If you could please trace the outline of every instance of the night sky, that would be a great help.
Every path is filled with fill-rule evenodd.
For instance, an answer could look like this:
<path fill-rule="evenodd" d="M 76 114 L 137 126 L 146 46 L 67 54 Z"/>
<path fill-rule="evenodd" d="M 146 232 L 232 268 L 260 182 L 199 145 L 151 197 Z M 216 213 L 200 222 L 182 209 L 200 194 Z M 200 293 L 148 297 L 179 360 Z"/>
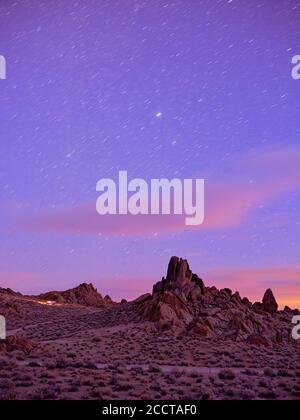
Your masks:
<path fill-rule="evenodd" d="M 135 297 L 151 290 L 151 286 L 165 274 L 169 257 L 176 255 L 189 259 L 192 270 L 204 278 L 205 284 L 232 288 L 253 299 L 260 299 L 265 289 L 271 286 L 281 304 L 300 306 L 300 143 L 300 124 L 299 115 L 300 81 L 291 79 L 292 57 L 300 53 L 300 4 L 298 0 L 77 0 L 0 0 L 0 52 L 7 60 L 7 79 L 0 82 L 0 285 L 26 293 L 73 287 L 82 282 L 93 282 L 102 294 L 108 293 L 115 299 Z M 174 217 L 100 217 L 96 212 L 96 183 L 101 177 L 117 179 L 119 170 L 127 170 L 130 178 L 206 178 L 206 220 L 203 226 L 188 228 Z"/>

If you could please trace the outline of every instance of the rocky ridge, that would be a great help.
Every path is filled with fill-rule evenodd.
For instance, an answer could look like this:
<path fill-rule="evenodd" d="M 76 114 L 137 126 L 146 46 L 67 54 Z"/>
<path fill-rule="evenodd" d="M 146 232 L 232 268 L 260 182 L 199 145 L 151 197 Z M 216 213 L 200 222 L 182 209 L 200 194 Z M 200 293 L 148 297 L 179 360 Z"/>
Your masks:
<path fill-rule="evenodd" d="M 50 301 L 55 302 L 59 304 L 67 304 L 87 306 L 105 308 L 113 305 L 114 304 L 112 300 L 109 296 L 102 297 L 102 296 L 92 284 L 82 283 L 78 287 L 61 292 L 54 291 L 39 295 L 38 298 L 46 301 Z"/>
<path fill-rule="evenodd" d="M 197 334 L 206 337 L 215 337 L 222 336 L 237 341 L 245 341 L 250 344 L 268 346 L 286 341 L 291 341 L 291 312 L 298 313 L 287 308 L 283 311 L 278 311 L 278 305 L 272 291 L 268 288 L 261 303 L 257 302 L 253 304 L 246 298 L 242 298 L 238 292 L 234 293 L 228 288 L 220 290 L 214 287 L 206 287 L 202 279 L 192 272 L 187 261 L 176 257 L 172 257 L 169 264 L 166 278 L 154 285 L 152 294 L 141 297 L 136 303 L 141 319 L 157 323 L 160 327 L 172 329 L 177 333 Z"/>

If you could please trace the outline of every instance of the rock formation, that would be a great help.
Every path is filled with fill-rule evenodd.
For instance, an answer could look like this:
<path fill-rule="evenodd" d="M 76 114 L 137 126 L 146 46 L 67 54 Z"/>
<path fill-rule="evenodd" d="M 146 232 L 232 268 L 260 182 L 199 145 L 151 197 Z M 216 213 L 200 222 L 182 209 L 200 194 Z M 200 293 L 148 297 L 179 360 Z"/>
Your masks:
<path fill-rule="evenodd" d="M 183 294 L 185 298 L 193 301 L 197 301 L 205 292 L 205 287 L 203 281 L 196 275 L 192 273 L 186 260 L 180 259 L 177 257 L 172 257 L 169 263 L 167 274 L 167 277 L 162 279 L 162 281 L 156 284 L 153 288 L 153 294 L 158 294 L 164 292 L 170 291 L 175 292 L 179 294 Z"/>
<path fill-rule="evenodd" d="M 20 336 L 10 336 L 4 341 L 0 341 L 0 354 L 3 353 L 17 351 L 23 352 L 24 354 L 29 355 L 32 351 L 34 347 L 34 345 L 32 341 Z"/>
<path fill-rule="evenodd" d="M 278 305 L 271 290 L 267 290 L 261 303 L 252 304 L 247 298 L 242 298 L 238 292 L 234 293 L 228 288 L 220 290 L 214 287 L 205 287 L 204 283 L 197 275 L 192 273 L 187 261 L 173 256 L 169 263 L 166 277 L 154 285 L 152 295 L 145 295 L 135 301 L 141 320 L 154 322 L 160 327 L 173 329 L 177 333 L 196 334 L 205 337 L 219 337 L 232 339 L 236 341 L 242 341 L 259 346 L 267 346 L 274 342 L 290 339 L 290 331 L 291 327 L 290 318 L 286 311 L 278 313 Z M 285 323 L 281 323 L 284 316 L 287 318 Z"/>
<path fill-rule="evenodd" d="M 278 305 L 271 289 L 268 289 L 265 293 L 262 304 L 263 304 L 263 309 L 267 312 L 272 314 L 277 312 L 278 308 Z"/>
<path fill-rule="evenodd" d="M 72 289 L 67 290 L 62 292 L 54 291 L 39 295 L 38 298 L 47 301 L 53 301 L 60 304 L 69 304 L 96 307 L 108 307 L 114 304 L 109 296 L 103 297 L 92 284 L 83 283 L 77 287 Z"/>
<path fill-rule="evenodd" d="M 24 306 L 20 300 L 21 297 L 22 299 L 22 295 L 19 293 L 14 292 L 10 289 L 6 289 L 0 288 L 0 315 L 7 317 L 20 317 L 24 316 L 25 312 L 24 310 Z"/>
<path fill-rule="evenodd" d="M 239 293 L 226 288 L 219 290 L 215 287 L 207 287 L 201 278 L 192 272 L 187 261 L 173 256 L 169 263 L 166 277 L 154 285 L 152 294 L 145 294 L 132 302 L 122 301 L 120 306 L 113 302 L 109 296 L 102 297 L 91 284 L 82 284 L 75 288 L 61 292 L 55 291 L 43 294 L 37 297 L 24 296 L 7 289 L 0 289 L 0 314 L 6 316 L 8 320 L 15 319 L 21 320 L 25 318 L 32 319 L 34 313 L 44 313 L 50 310 L 51 302 L 63 305 L 75 305 L 100 308 L 99 315 L 101 319 L 105 316 L 117 323 L 125 324 L 132 322 L 142 323 L 162 331 L 166 329 L 177 334 L 196 335 L 205 338 L 239 341 L 255 346 L 270 346 L 275 343 L 284 343 L 291 340 L 292 316 L 300 313 L 287 307 L 282 311 L 278 311 L 278 306 L 272 291 L 267 289 L 262 301 L 253 304 L 246 298 L 242 298 Z M 101 312 L 102 308 L 109 311 Z"/>
<path fill-rule="evenodd" d="M 167 277 L 162 279 L 159 283 L 155 284 L 153 288 L 153 294 L 141 298 L 142 308 L 142 318 L 152 321 L 156 321 L 162 324 L 171 323 L 179 327 L 190 323 L 194 317 L 194 310 L 193 305 L 200 301 L 205 292 L 205 287 L 203 281 L 196 275 L 192 273 L 186 260 L 179 259 L 178 257 L 172 257 L 168 265 Z"/>

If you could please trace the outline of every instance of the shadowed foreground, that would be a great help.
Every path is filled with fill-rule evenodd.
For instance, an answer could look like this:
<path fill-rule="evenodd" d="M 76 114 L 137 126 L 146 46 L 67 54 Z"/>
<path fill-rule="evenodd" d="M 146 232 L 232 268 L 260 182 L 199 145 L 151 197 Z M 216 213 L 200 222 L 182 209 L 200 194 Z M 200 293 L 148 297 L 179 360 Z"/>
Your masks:
<path fill-rule="evenodd" d="M 267 291 L 262 302 L 253 304 L 227 289 L 222 290 L 206 287 L 201 279 L 191 271 L 186 261 L 173 256 L 169 264 L 167 276 L 154 286 L 153 293 L 143 296 L 132 302 L 114 303 L 107 295 L 104 299 L 91 285 L 83 285 L 65 292 L 53 292 L 36 297 L 28 297 L 0 288 L 0 313 L 7 318 L 8 340 L 0 342 L 0 399 L 7 399 L 300 399 L 300 376 L 299 343 L 291 338 L 292 318 L 298 311 L 287 308 L 283 311 L 278 311 L 278 306 L 271 290 Z"/>

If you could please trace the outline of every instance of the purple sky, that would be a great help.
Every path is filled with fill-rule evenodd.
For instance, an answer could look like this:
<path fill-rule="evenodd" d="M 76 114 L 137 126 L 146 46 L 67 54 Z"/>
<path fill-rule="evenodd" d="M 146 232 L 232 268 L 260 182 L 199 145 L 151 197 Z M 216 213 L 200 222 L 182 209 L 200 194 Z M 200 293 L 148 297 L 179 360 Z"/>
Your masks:
<path fill-rule="evenodd" d="M 0 0 L 0 53 L 7 59 L 7 80 L 0 80 L 0 285 L 29 293 L 72 287 L 81 282 L 93 282 L 101 292 L 110 294 L 113 298 L 134 297 L 148 290 L 165 272 L 170 255 L 187 257 L 192 268 L 210 285 L 231 287 L 252 298 L 259 298 L 266 287 L 272 286 L 280 302 L 300 307 L 300 194 L 300 134 L 299 111 L 300 82 L 291 78 L 291 58 L 300 52 L 300 5 L 298 0 L 218 0 L 138 0 L 60 0 L 17 0 L 13 1 Z M 119 170 L 127 170 L 130 178 L 206 178 L 206 223 L 201 228 L 187 228 L 175 218 L 102 218 L 96 214 L 96 182 L 103 177 L 117 178 Z"/>

